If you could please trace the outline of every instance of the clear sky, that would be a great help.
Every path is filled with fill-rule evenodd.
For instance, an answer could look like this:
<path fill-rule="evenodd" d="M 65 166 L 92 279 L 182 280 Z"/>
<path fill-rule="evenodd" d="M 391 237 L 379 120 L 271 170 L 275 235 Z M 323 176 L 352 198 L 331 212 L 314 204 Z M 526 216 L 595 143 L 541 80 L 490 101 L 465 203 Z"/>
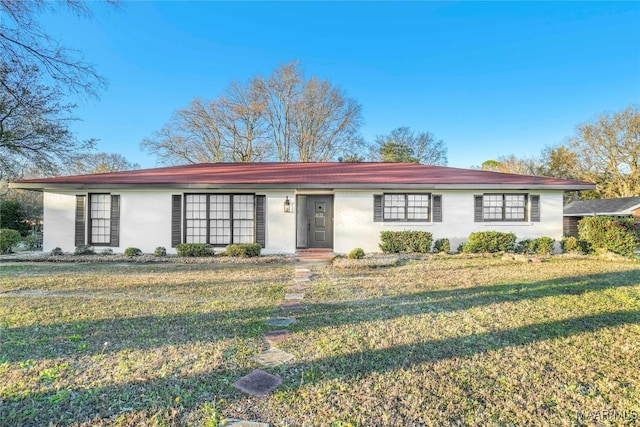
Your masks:
<path fill-rule="evenodd" d="M 577 126 L 603 112 L 619 111 L 633 103 L 640 103 L 640 2 L 490 2 L 346 2 L 200 2 L 124 2 L 118 11 L 95 3 L 95 17 L 89 20 L 59 13 L 42 18 L 43 27 L 63 45 L 80 51 L 110 83 L 98 100 L 82 100 L 76 114 L 82 121 L 72 126 L 79 138 L 97 138 L 99 151 L 116 152 L 145 167 L 155 167 L 157 159 L 141 151 L 138 144 L 166 123 L 174 110 L 187 106 L 193 98 L 215 99 L 231 81 L 244 81 L 257 74 L 267 75 L 280 64 L 298 59 L 306 75 L 328 79 L 363 105 L 363 135 L 368 141 L 399 126 L 408 126 L 417 131 L 430 131 L 447 144 L 450 167 L 470 167 L 502 155 L 535 156 L 546 146 L 564 143 Z"/>

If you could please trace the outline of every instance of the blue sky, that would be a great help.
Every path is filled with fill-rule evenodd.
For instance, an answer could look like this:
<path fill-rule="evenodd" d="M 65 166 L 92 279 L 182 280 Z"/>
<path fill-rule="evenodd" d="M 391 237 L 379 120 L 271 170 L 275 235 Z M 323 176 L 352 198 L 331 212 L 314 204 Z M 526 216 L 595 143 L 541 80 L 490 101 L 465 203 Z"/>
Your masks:
<path fill-rule="evenodd" d="M 278 64 L 299 60 L 306 75 L 330 80 L 363 105 L 363 136 L 368 140 L 404 125 L 418 131 L 430 131 L 447 144 L 450 167 L 470 167 L 503 155 L 535 156 L 546 146 L 565 142 L 577 126 L 603 112 L 618 111 L 633 103 L 640 103 L 640 2 L 489 2 L 412 2 L 408 3 L 386 2 L 124 2 L 118 11 L 96 3 L 91 21 L 59 12 L 42 18 L 43 27 L 63 45 L 80 51 L 110 83 L 98 100 L 82 100 L 76 112 L 81 121 L 71 127 L 80 138 L 97 138 L 99 151 L 117 152 L 146 168 L 157 166 L 155 158 L 139 149 L 140 141 L 162 127 L 176 109 L 185 107 L 194 98 L 214 99 L 233 81 L 244 81 L 257 74 L 268 75 Z"/>

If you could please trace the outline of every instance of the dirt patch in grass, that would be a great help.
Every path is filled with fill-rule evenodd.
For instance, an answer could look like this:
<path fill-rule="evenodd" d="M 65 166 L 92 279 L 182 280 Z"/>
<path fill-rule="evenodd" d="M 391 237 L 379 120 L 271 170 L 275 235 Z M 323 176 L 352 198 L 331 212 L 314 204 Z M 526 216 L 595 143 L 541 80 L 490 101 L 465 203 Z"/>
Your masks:
<path fill-rule="evenodd" d="M 432 257 L 380 268 L 340 268 L 336 266 L 313 266 L 314 279 L 305 292 L 305 307 L 278 348 L 296 356 L 291 363 L 267 370 L 282 377 L 283 384 L 264 398 L 250 397 L 230 385 L 259 366 L 252 358 L 270 346 L 262 335 L 271 329 L 264 321 L 280 314 L 279 306 L 294 277 L 293 265 L 205 265 L 134 264 L 126 267 L 108 264 L 0 266 L 0 425 L 211 425 L 222 416 L 258 420 L 277 425 L 305 426 L 436 425 L 629 425 L 640 420 L 640 376 L 637 369 L 640 350 L 640 264 L 596 260 L 553 258 L 539 265 L 482 257 Z"/>

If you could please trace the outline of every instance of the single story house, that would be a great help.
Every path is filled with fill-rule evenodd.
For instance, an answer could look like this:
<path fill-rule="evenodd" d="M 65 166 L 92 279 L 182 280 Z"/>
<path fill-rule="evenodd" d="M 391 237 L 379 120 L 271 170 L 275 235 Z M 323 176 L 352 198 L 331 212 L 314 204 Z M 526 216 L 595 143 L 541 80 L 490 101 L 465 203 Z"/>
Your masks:
<path fill-rule="evenodd" d="M 565 236 L 578 236 L 578 223 L 582 218 L 590 216 L 609 216 L 632 217 L 640 221 L 640 197 L 627 197 L 623 198 L 602 199 L 586 200 L 580 200 L 567 204 L 564 209 L 564 223 L 563 227 Z"/>
<path fill-rule="evenodd" d="M 230 243 L 260 243 L 264 254 L 293 253 L 304 248 L 326 248 L 338 253 L 346 253 L 358 246 L 368 252 L 379 251 L 380 232 L 387 230 L 421 230 L 431 232 L 435 238 L 449 238 L 453 248 L 465 241 L 471 232 L 484 231 L 514 232 L 520 239 L 547 236 L 560 240 L 563 234 L 563 192 L 594 189 L 595 185 L 587 182 L 407 163 L 328 163 L 229 163 L 199 164 L 89 175 L 19 180 L 10 184 L 12 188 L 42 191 L 44 195 L 44 251 L 59 247 L 66 252 L 80 245 L 111 247 L 116 252 L 123 252 L 126 247 L 138 247 L 144 252 L 153 252 L 156 247 L 164 245 L 171 254 L 178 243 L 207 243 L 221 248 Z"/>

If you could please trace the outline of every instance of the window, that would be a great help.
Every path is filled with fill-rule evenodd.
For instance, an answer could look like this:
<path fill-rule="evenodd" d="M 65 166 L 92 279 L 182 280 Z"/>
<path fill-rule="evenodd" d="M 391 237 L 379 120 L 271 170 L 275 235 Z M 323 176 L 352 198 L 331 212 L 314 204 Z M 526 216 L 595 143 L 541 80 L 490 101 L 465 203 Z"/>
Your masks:
<path fill-rule="evenodd" d="M 383 194 L 383 221 L 430 221 L 430 194 Z"/>
<path fill-rule="evenodd" d="M 90 201 L 89 213 L 90 229 L 90 245 L 105 246 L 110 244 L 111 232 L 111 196 L 108 194 L 90 194 Z"/>
<path fill-rule="evenodd" d="M 187 243 L 208 243 L 214 245 L 225 245 L 233 243 L 253 243 L 255 239 L 255 229 L 254 194 L 186 194 L 185 199 L 185 239 Z"/>
<path fill-rule="evenodd" d="M 482 221 L 526 221 L 526 207 L 527 194 L 485 194 L 482 196 Z"/>

